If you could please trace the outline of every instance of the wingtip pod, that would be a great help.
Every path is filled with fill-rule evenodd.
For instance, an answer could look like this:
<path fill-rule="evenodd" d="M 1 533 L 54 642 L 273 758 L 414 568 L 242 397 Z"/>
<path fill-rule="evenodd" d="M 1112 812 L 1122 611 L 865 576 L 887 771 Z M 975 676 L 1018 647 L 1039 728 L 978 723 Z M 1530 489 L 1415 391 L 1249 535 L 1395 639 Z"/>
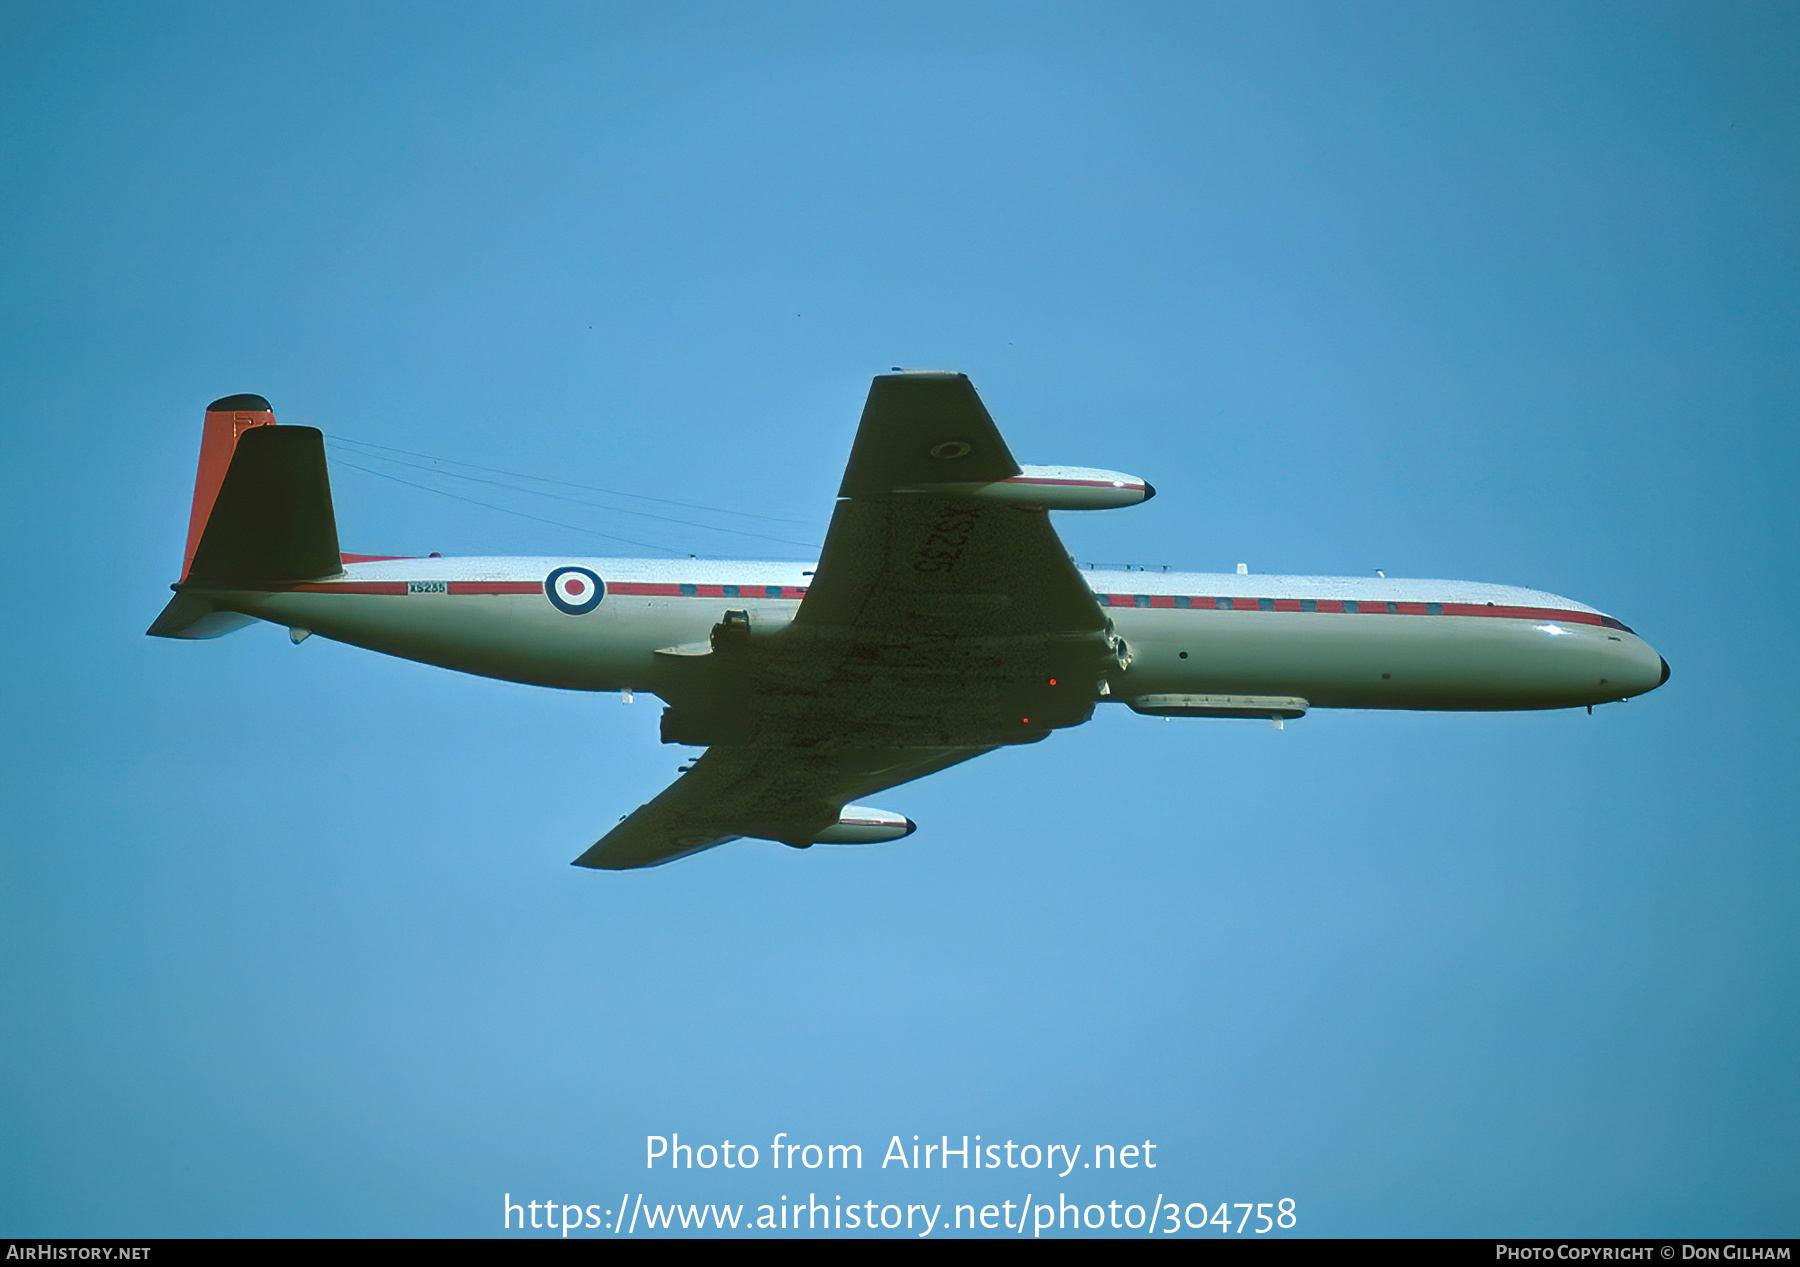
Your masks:
<path fill-rule="evenodd" d="M 1141 504 L 1155 495 L 1154 487 L 1143 479 L 1120 472 L 1099 469 L 1062 466 L 1023 466 L 1018 475 L 990 484 L 961 486 L 958 494 L 976 499 L 1049 510 L 1092 510 L 1121 508 Z"/>
<path fill-rule="evenodd" d="M 900 814 L 868 806 L 846 805 L 842 809 L 837 823 L 825 829 L 809 843 L 847 845 L 886 843 L 904 838 L 916 830 L 917 824 Z"/>

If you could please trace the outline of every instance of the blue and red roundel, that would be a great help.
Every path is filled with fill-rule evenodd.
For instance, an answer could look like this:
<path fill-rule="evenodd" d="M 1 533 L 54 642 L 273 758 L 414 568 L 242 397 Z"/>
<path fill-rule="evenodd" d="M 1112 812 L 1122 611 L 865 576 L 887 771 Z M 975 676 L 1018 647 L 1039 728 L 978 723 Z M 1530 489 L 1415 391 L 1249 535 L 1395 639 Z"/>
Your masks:
<path fill-rule="evenodd" d="M 600 577 L 591 570 L 581 567 L 567 566 L 555 569 L 545 578 L 544 589 L 549 601 L 561 612 L 571 615 L 583 615 L 594 610 L 605 596 L 605 586 Z"/>

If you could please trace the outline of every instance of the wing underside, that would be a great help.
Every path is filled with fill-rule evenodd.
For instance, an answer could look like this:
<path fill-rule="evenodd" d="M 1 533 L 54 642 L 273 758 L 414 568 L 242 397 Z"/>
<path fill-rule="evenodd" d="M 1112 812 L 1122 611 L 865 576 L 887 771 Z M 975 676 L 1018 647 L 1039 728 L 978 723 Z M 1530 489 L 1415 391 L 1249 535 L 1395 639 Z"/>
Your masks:
<path fill-rule="evenodd" d="M 836 821 L 845 802 L 931 773 L 1001 745 L 1033 742 L 1092 715 L 1109 653 L 1107 622 L 1041 509 L 976 501 L 957 493 L 972 482 L 1007 478 L 1020 470 L 965 376 L 949 374 L 879 376 L 871 390 L 818 568 L 791 626 L 760 636 L 745 625 L 716 627 L 708 654 L 685 656 L 664 695 L 663 739 L 709 749 L 682 779 L 630 816 L 576 862 L 605 869 L 656 865 L 745 835 L 805 846 Z"/>
<path fill-rule="evenodd" d="M 761 746 L 720 746 L 707 750 L 685 776 L 635 812 L 574 861 L 578 866 L 617 870 L 660 865 L 744 836 L 768 839 L 804 847 L 837 821 L 844 803 L 929 774 L 982 754 L 987 748 L 847 749 L 813 751 Z"/>

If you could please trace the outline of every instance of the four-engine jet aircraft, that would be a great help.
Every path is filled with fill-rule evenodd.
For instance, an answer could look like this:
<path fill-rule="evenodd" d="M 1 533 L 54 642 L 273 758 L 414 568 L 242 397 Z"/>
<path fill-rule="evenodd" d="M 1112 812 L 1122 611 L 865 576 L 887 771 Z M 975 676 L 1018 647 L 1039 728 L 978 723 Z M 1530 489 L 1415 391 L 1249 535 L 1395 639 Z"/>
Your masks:
<path fill-rule="evenodd" d="M 181 581 L 150 635 L 213 638 L 259 619 L 385 653 L 494 678 L 585 691 L 646 691 L 663 699 L 662 741 L 707 749 L 685 774 L 574 860 L 583 867 L 624 869 L 657 865 L 745 836 L 797 846 L 896 840 L 916 826 L 899 814 L 846 804 L 1010 744 L 1030 743 L 1086 720 L 1106 700 L 1155 716 L 1293 719 L 1312 707 L 1471 710 L 1562 708 L 1623 700 L 1666 682 L 1668 664 L 1621 622 L 1571 599 L 1520 588 L 1439 580 L 1079 571 L 1051 527 L 1047 511 L 1128 507 L 1154 495 L 1146 481 L 1106 470 L 1019 465 L 966 376 L 911 371 L 874 378 L 818 564 L 581 558 L 406 558 L 340 554 L 320 431 L 276 424 L 269 402 L 256 395 L 229 396 L 208 406 Z"/>

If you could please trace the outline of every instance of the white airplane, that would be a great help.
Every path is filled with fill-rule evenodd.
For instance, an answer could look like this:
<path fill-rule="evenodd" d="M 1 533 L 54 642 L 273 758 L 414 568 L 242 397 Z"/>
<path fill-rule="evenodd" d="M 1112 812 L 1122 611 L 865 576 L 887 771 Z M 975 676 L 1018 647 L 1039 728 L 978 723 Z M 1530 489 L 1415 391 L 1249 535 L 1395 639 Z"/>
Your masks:
<path fill-rule="evenodd" d="M 1579 602 L 1536 590 L 1452 581 L 1302 576 L 1080 572 L 1051 527 L 1047 511 L 1129 507 L 1155 495 L 1145 480 L 1105 470 L 1019 465 L 965 375 L 905 371 L 874 378 L 818 564 L 555 557 L 401 558 L 340 553 L 320 431 L 278 424 L 262 396 L 229 396 L 208 406 L 181 581 L 150 635 L 208 639 L 261 620 L 397 656 L 494 678 L 574 690 L 651 693 L 663 699 L 662 741 L 707 749 L 673 784 L 575 859 L 575 865 L 619 870 L 662 864 L 744 836 L 806 846 L 893 841 L 916 829 L 904 815 L 847 803 L 1008 745 L 1030 743 L 1087 720 L 1101 701 L 1153 716 L 1294 719 L 1313 707 L 1456 710 L 1568 708 L 1629 699 L 1667 681 L 1668 663 L 1621 622 Z"/>

